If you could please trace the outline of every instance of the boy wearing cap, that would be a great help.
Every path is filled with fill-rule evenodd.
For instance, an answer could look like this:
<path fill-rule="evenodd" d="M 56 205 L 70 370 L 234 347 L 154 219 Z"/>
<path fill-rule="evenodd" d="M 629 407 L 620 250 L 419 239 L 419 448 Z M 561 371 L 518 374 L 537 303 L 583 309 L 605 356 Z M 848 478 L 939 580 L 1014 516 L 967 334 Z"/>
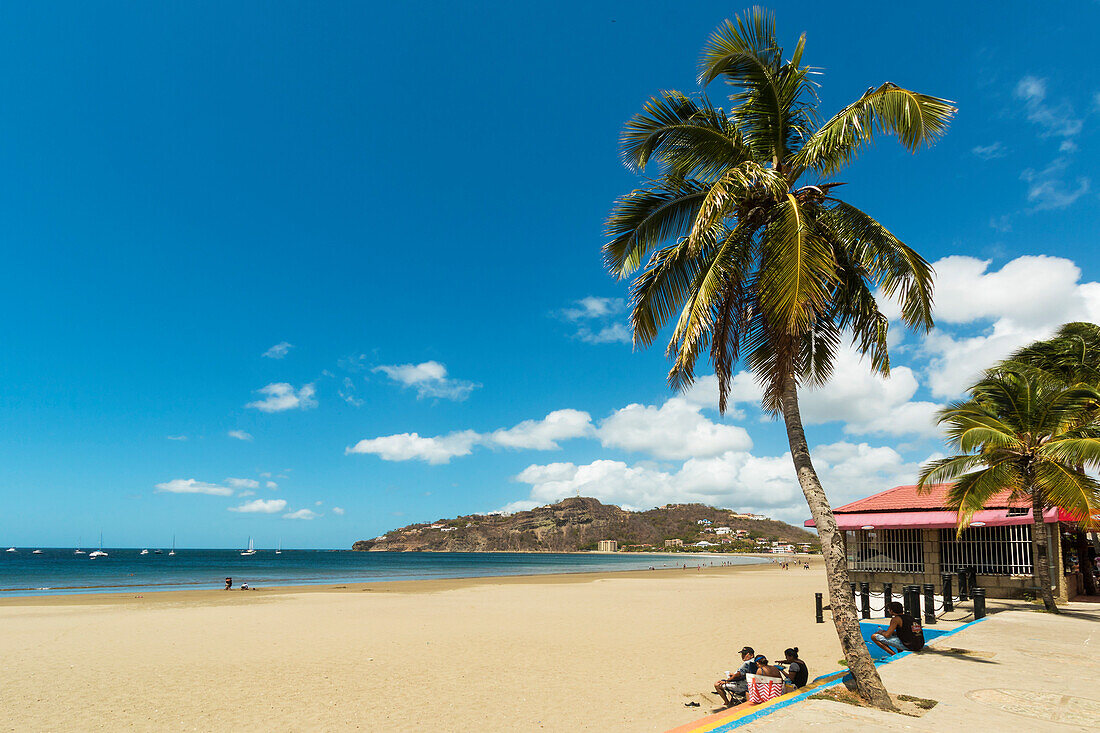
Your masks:
<path fill-rule="evenodd" d="M 757 665 L 754 661 L 755 653 L 752 647 L 745 646 L 740 652 L 743 663 L 737 671 L 718 681 L 714 685 L 715 691 L 719 694 L 726 705 L 731 705 L 743 701 L 747 692 L 747 674 L 756 674 Z"/>

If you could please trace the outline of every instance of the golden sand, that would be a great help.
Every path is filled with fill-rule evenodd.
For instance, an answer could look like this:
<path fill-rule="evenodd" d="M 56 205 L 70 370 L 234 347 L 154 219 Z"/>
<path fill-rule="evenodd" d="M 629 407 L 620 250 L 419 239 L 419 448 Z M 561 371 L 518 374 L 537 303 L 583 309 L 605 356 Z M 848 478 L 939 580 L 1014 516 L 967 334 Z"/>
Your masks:
<path fill-rule="evenodd" d="M 249 591 L 197 591 L 6 599 L 0 602 L 0 657 L 4 662 L 0 693 L 0 727 L 12 730 L 211 730 L 662 731 L 702 716 L 718 706 L 714 694 L 701 696 L 724 671 L 738 666 L 737 650 L 745 643 L 777 660 L 787 646 L 799 646 L 813 676 L 836 669 L 840 653 L 832 624 L 814 624 L 813 593 L 825 589 L 819 558 L 809 571 L 770 565 L 482 579 L 398 582 Z M 702 707 L 683 707 L 688 700 L 702 701 Z"/>

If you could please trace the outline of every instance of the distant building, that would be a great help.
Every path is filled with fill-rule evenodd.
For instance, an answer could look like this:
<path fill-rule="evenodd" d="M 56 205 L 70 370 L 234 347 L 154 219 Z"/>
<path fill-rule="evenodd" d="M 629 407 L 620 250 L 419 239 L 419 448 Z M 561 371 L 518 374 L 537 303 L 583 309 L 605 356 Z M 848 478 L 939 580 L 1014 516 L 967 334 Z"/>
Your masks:
<path fill-rule="evenodd" d="M 665 547 L 683 547 L 683 539 L 667 539 L 663 541 Z"/>
<path fill-rule="evenodd" d="M 693 546 L 698 547 L 710 547 L 717 546 L 717 544 L 709 542 L 705 540 L 703 540 L 693 544 Z"/>
<path fill-rule="evenodd" d="M 712 524 L 712 521 L 708 519 L 701 519 L 696 521 L 697 525 L 708 525 Z"/>
<path fill-rule="evenodd" d="M 718 527 L 714 530 L 717 535 L 723 535 L 730 534 L 732 530 L 728 527 Z"/>
<path fill-rule="evenodd" d="M 603 540 L 598 542 L 598 551 L 603 552 L 618 552 L 618 543 L 614 540 Z"/>

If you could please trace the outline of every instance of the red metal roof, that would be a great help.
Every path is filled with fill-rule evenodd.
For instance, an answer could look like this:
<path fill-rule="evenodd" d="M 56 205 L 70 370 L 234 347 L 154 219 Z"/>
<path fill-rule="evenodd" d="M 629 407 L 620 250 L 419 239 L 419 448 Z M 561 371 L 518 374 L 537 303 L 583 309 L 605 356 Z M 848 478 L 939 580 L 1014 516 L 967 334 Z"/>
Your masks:
<path fill-rule="evenodd" d="M 835 509 L 834 513 L 894 512 L 903 511 L 949 509 L 946 503 L 946 494 L 952 484 L 935 484 L 926 486 L 927 493 L 918 494 L 916 485 L 898 486 L 860 500 L 848 504 Z M 1006 508 L 1010 506 L 1019 507 L 1029 507 L 1028 499 L 1008 503 L 1009 491 L 1004 491 L 990 499 L 985 505 L 987 509 Z"/>

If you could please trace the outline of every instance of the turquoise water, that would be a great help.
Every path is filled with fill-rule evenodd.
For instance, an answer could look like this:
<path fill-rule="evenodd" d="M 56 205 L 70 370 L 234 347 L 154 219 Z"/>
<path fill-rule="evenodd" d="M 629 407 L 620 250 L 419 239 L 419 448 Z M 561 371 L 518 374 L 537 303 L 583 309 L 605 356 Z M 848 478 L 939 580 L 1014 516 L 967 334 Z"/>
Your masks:
<path fill-rule="evenodd" d="M 74 555 L 72 548 L 43 548 L 43 554 L 32 554 L 32 548 L 19 548 L 17 553 L 0 552 L 0 597 L 40 595 L 221 588 L 227 575 L 233 577 L 235 587 L 246 581 L 252 587 L 497 576 L 616 571 L 703 565 L 752 564 L 770 561 L 756 558 L 700 555 L 676 557 L 636 554 L 465 553 L 407 553 L 306 550 L 259 551 L 253 556 L 243 558 L 238 550 L 182 549 L 171 558 L 167 553 L 142 555 L 135 548 L 106 548 L 107 558 L 89 559 L 87 555 Z"/>

